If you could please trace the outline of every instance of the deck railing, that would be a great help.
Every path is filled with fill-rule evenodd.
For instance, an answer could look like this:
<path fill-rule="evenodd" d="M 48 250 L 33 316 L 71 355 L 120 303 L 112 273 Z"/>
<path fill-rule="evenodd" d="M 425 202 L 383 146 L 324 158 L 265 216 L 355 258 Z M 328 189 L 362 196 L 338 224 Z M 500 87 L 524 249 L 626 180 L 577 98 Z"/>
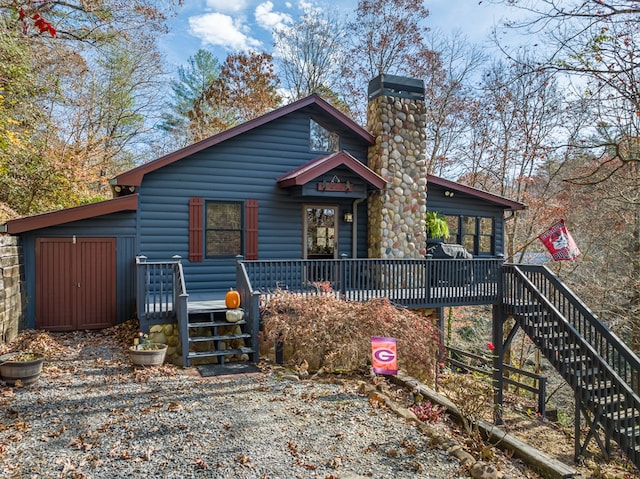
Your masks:
<path fill-rule="evenodd" d="M 246 279 L 253 293 L 270 294 L 279 289 L 302 294 L 314 294 L 331 291 L 343 299 L 358 301 L 385 297 L 397 304 L 413 308 L 428 307 L 493 304 L 498 300 L 498 282 L 503 259 L 347 259 L 325 260 L 273 260 L 241 261 Z"/>
<path fill-rule="evenodd" d="M 180 317 L 187 318 L 187 295 L 182 266 L 179 256 L 170 261 L 147 261 L 146 256 L 137 256 L 136 261 L 137 313 L 141 330 L 147 332 L 151 325 L 179 321 Z"/>

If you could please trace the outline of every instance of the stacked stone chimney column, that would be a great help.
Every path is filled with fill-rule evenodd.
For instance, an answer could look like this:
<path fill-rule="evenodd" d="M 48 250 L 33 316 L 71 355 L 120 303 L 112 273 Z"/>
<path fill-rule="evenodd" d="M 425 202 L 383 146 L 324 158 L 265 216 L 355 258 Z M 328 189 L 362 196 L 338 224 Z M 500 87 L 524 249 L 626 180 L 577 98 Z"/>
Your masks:
<path fill-rule="evenodd" d="M 370 99 L 367 114 L 369 131 L 376 137 L 376 144 L 369 149 L 369 166 L 386 180 L 387 184 L 383 191 L 374 193 L 369 200 L 369 258 L 423 258 L 426 254 L 426 231 L 425 226 L 427 179 L 427 168 L 425 156 L 426 142 L 426 108 L 423 98 L 395 96 L 384 89 L 381 94 Z"/>

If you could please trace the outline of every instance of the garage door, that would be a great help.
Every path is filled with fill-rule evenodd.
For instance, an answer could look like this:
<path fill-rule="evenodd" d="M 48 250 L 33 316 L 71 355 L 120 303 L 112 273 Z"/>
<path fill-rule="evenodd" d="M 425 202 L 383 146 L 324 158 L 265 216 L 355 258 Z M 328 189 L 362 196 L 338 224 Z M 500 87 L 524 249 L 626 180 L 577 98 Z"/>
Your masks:
<path fill-rule="evenodd" d="M 115 325 L 116 319 L 116 238 L 37 238 L 36 243 L 36 328 L 54 331 L 65 331 L 85 329 L 98 329 Z"/>

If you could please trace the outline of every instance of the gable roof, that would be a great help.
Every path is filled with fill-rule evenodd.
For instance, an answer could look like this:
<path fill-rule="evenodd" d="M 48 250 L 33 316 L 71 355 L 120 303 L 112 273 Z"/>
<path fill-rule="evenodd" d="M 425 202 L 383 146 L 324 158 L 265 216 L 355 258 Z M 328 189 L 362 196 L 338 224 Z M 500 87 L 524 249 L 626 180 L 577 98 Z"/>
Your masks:
<path fill-rule="evenodd" d="M 137 210 L 138 202 L 138 194 L 133 194 L 91 204 L 70 208 L 12 220 L 0 225 L 0 233 L 17 234 L 38 229 L 109 214 L 124 211 L 133 211 Z"/>
<path fill-rule="evenodd" d="M 169 154 L 116 176 L 109 182 L 113 185 L 134 186 L 140 186 L 144 175 L 198 152 L 258 127 L 296 111 L 307 108 L 318 110 L 329 115 L 349 131 L 371 145 L 375 140 L 374 136 L 343 113 L 331 105 L 316 94 L 307 97 L 253 119 Z"/>
<path fill-rule="evenodd" d="M 476 197 L 485 201 L 493 203 L 501 206 L 508 210 L 523 210 L 527 208 L 524 204 L 517 202 L 501 196 L 492 194 L 479 189 L 464 185 L 433 175 L 427 174 L 427 184 L 433 184 L 438 185 L 444 188 L 463 193 Z"/>
<path fill-rule="evenodd" d="M 330 155 L 317 158 L 308 162 L 276 179 L 277 183 L 280 188 L 303 185 L 336 168 L 342 166 L 347 168 L 367 182 L 376 188 L 381 189 L 385 186 L 386 182 L 383 178 L 370 169 L 347 152 L 341 151 Z"/>

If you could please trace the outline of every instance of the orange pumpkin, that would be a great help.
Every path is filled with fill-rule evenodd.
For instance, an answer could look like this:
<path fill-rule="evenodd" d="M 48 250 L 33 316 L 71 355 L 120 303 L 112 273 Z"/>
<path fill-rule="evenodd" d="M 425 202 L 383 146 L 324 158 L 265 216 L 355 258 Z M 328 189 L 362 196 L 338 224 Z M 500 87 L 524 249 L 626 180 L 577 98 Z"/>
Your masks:
<path fill-rule="evenodd" d="M 227 308 L 230 309 L 234 309 L 239 307 L 240 305 L 240 296 L 238 292 L 232 289 L 231 289 L 226 293 L 225 298 L 225 303 Z"/>

